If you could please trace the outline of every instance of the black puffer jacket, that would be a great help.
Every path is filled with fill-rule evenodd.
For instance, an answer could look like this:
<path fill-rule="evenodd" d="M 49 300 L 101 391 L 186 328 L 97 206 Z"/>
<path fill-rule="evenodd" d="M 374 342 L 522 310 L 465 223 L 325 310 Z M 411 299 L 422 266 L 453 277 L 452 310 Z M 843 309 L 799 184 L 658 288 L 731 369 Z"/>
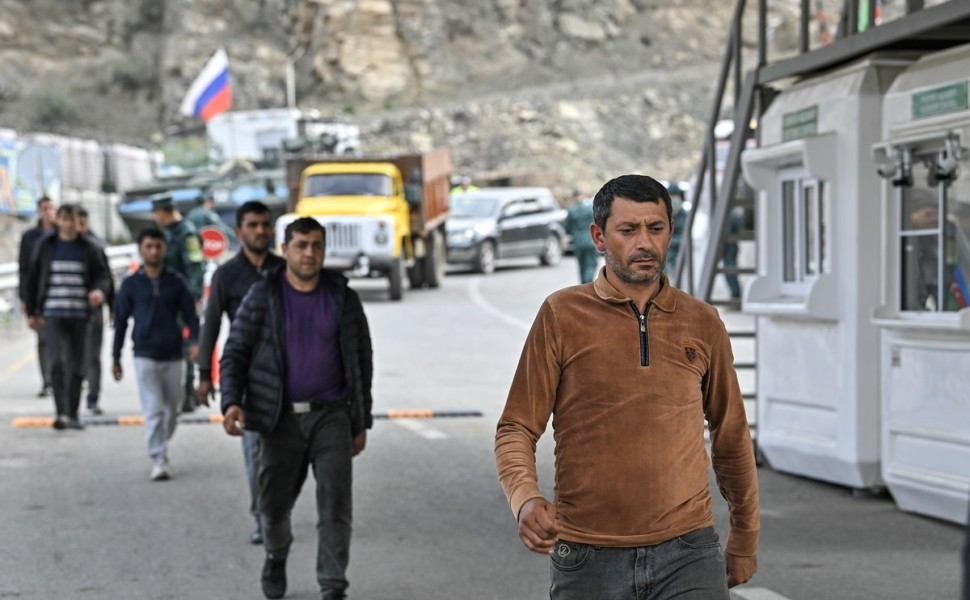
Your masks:
<path fill-rule="evenodd" d="M 285 398 L 286 346 L 281 280 L 285 265 L 270 272 L 250 288 L 236 314 L 220 361 L 222 410 L 224 414 L 231 405 L 240 405 L 244 410 L 247 429 L 267 433 L 277 426 Z M 341 352 L 350 393 L 349 408 L 354 435 L 372 426 L 372 400 L 371 389 L 373 374 L 372 349 L 368 325 L 359 297 L 347 284 L 348 280 L 341 274 L 323 269 L 322 276 L 332 287 L 337 310 Z"/>

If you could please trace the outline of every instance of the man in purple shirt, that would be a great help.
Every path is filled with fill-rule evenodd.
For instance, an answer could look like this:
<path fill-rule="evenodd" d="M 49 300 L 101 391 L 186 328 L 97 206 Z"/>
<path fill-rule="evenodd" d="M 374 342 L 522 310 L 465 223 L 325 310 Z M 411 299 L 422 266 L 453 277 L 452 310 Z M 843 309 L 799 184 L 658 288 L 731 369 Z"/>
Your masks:
<path fill-rule="evenodd" d="M 359 298 L 342 274 L 321 269 L 325 252 L 325 230 L 315 219 L 302 217 L 286 227 L 282 249 L 286 267 L 274 269 L 251 287 L 233 319 L 221 362 L 224 429 L 231 435 L 241 435 L 242 428 L 259 433 L 262 452 L 259 476 L 259 505 L 266 559 L 260 580 L 266 598 L 281 598 L 286 592 L 286 560 L 293 539 L 289 516 L 311 465 L 315 476 L 318 519 L 317 578 L 324 600 L 345 599 L 351 528 L 352 457 L 362 452 L 366 443 L 366 430 L 372 426 L 371 404 L 372 354 L 368 324 Z"/>

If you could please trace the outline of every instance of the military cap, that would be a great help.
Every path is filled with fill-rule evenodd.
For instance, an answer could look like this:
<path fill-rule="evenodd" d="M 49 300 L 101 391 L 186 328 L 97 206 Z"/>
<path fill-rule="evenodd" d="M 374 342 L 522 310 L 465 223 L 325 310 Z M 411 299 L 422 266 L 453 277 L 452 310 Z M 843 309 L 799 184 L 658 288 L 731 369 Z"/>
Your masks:
<path fill-rule="evenodd" d="M 171 211 L 175 209 L 174 201 L 171 195 L 166 193 L 153 195 L 152 198 L 152 204 L 151 209 L 152 211 L 161 210 Z"/>

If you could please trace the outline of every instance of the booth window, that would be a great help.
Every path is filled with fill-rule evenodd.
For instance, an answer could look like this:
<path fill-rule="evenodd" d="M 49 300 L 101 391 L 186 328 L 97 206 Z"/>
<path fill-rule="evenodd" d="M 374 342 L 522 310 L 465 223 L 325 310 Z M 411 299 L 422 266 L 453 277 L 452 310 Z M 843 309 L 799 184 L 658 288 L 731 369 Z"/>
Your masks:
<path fill-rule="evenodd" d="M 912 187 L 898 187 L 901 208 L 899 237 L 900 259 L 900 307 L 902 311 L 923 312 L 952 312 L 967 307 L 970 300 L 970 213 L 970 178 L 967 174 L 966 163 L 960 164 L 961 169 L 941 177 L 939 165 L 946 159 L 946 150 L 914 156 L 912 167 Z"/>
<path fill-rule="evenodd" d="M 824 202 L 826 190 L 823 180 L 806 177 L 803 173 L 799 175 L 795 173 L 783 174 L 781 181 L 781 201 L 783 274 L 782 285 L 782 292 L 797 293 L 803 292 L 806 286 L 821 274 L 829 272 L 827 239 L 827 216 Z"/>

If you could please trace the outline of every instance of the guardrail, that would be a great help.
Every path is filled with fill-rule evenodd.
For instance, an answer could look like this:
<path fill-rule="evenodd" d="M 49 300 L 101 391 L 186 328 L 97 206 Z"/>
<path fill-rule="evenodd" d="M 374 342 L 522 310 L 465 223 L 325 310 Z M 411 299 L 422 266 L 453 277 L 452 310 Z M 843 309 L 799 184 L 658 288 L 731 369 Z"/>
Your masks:
<path fill-rule="evenodd" d="M 10 315 L 19 316 L 20 311 L 17 291 L 19 284 L 19 266 L 17 262 L 0 263 L 0 314 L 9 317 Z M 122 274 L 128 270 L 132 261 L 138 257 L 137 244 L 125 244 L 127 245 L 111 246 L 105 248 L 105 253 L 108 259 L 110 269 L 115 276 Z"/>

